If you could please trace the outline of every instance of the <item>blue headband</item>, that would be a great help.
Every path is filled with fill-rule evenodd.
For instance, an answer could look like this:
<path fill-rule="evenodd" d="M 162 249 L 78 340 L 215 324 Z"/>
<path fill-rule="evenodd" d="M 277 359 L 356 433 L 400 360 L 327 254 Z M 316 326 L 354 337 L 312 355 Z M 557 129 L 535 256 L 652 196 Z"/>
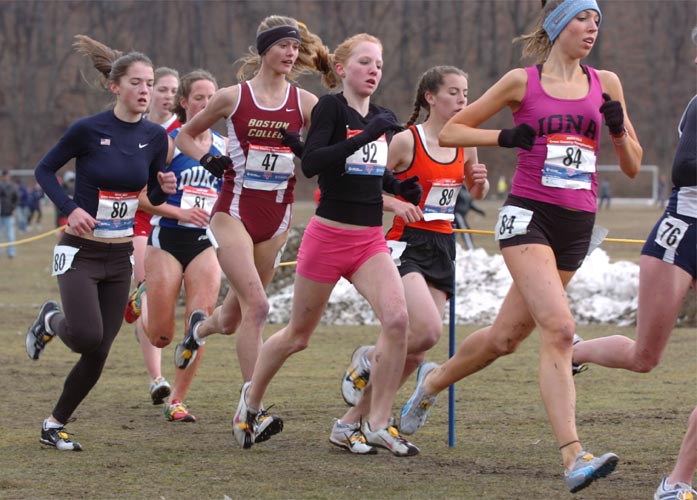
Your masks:
<path fill-rule="evenodd" d="M 296 41 L 299 43 L 302 41 L 298 27 L 286 25 L 280 25 L 258 33 L 256 41 L 258 55 L 262 55 L 273 45 L 282 40 L 289 39 Z"/>
<path fill-rule="evenodd" d="M 579 13 L 586 10 L 593 10 L 599 13 L 599 25 L 602 20 L 602 14 L 597 4 L 596 0 L 565 0 L 550 13 L 544 21 L 543 28 L 548 35 L 551 41 L 554 42 L 566 25 Z"/>

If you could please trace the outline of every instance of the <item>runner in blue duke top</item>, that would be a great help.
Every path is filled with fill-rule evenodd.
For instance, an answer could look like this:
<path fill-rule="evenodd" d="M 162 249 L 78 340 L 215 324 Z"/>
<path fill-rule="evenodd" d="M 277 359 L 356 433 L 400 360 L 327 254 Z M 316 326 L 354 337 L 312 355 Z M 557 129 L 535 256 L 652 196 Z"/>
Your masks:
<path fill-rule="evenodd" d="M 78 35 L 75 45 L 78 52 L 90 57 L 95 67 L 103 76 L 108 88 L 117 98 L 113 109 L 76 121 L 39 163 L 35 172 L 37 180 L 58 209 L 68 215 L 68 227 L 54 250 L 52 273 L 57 276 L 64 313 L 53 299 L 45 302 L 26 336 L 26 350 L 30 359 L 37 360 L 47 344 L 57 335 L 72 350 L 81 356 L 65 381 L 62 393 L 50 416 L 43 421 L 40 442 L 61 450 L 81 450 L 80 444 L 70 440 L 64 428 L 71 416 L 99 379 L 111 346 L 121 326 L 130 286 L 133 224 L 139 194 L 146 183 L 149 202 L 160 205 L 176 187 L 174 174 L 164 172 L 167 153 L 167 137 L 163 128 L 142 118 L 150 100 L 154 76 L 152 63 L 148 57 L 135 51 L 124 55 L 86 36 Z M 74 199 L 67 196 L 56 179 L 56 172 L 74 157 L 76 180 Z"/>
<path fill-rule="evenodd" d="M 370 304 L 382 326 L 373 362 L 371 408 L 360 428 L 351 429 L 350 434 L 362 454 L 375 453 L 374 446 L 384 447 L 397 456 L 415 456 L 420 449 L 401 437 L 390 421 L 392 406 L 405 362 L 407 314 L 403 288 L 397 271 L 391 259 L 382 230 L 383 189 L 402 196 L 414 204 L 420 202 L 421 190 L 416 176 L 400 182 L 386 169 L 387 161 L 388 137 L 401 128 L 393 112 L 370 102 L 382 76 L 382 43 L 369 34 L 358 34 L 342 42 L 331 56 L 322 80 L 331 89 L 342 83 L 343 92 L 321 96 L 312 114 L 312 122 L 302 159 L 303 172 L 309 177 L 317 175 L 321 193 L 320 203 L 303 236 L 299 251 L 290 323 L 263 343 L 251 381 L 244 385 L 234 420 L 235 437 L 243 448 L 251 448 L 267 424 L 256 417 L 265 391 L 288 357 L 306 348 L 327 304 L 332 291 L 341 277 L 349 279 Z"/>
<path fill-rule="evenodd" d="M 523 55 L 537 58 L 537 65 L 511 70 L 481 96 L 449 121 L 438 136 L 440 144 L 446 146 L 498 146 L 518 149 L 518 158 L 509 196 L 500 211 L 495 231 L 503 257 L 513 281 L 493 324 L 473 333 L 462 342 L 454 356 L 442 365 L 427 362 L 419 369 L 416 390 L 401 412 L 400 430 L 407 434 L 414 432 L 424 424 L 437 394 L 452 384 L 487 367 L 501 356 L 509 354 L 537 328 L 540 336 L 539 380 L 542 401 L 564 465 L 563 479 L 573 494 L 615 470 L 618 458 L 613 452 L 595 456 L 583 448 L 577 431 L 575 409 L 576 394 L 572 374 L 572 347 L 575 325 L 564 289 L 583 262 L 588 250 L 597 209 L 597 158 L 604 118 L 621 170 L 631 179 L 639 172 L 643 152 L 626 112 L 621 82 L 614 72 L 597 70 L 581 63 L 595 45 L 601 22 L 601 12 L 595 0 L 542 1 L 543 8 L 536 30 L 517 39 L 526 42 Z M 480 128 L 481 124 L 506 107 L 513 113 L 515 128 L 501 130 Z"/>
<path fill-rule="evenodd" d="M 169 170 L 175 174 L 177 181 L 177 191 L 169 196 L 165 204 L 153 207 L 141 193 L 141 208 L 155 215 L 145 254 L 145 273 L 147 277 L 147 292 L 140 293 L 146 299 L 146 313 L 140 319 L 148 343 L 161 348 L 170 344 L 175 334 L 175 311 L 183 283 L 185 292 L 185 307 L 188 318 L 192 311 L 199 310 L 209 313 L 214 309 L 220 288 L 221 272 L 212 243 L 207 232 L 211 212 L 219 194 L 222 181 L 202 167 L 198 160 L 185 155 L 173 144 L 180 130 L 170 132 L 168 158 Z M 205 108 L 218 87 L 214 78 L 208 71 L 196 70 L 181 77 L 174 109 L 181 123 L 186 123 Z M 170 400 L 164 405 L 164 414 L 167 421 L 195 422 L 196 418 L 190 413 L 183 402 L 194 377 L 201 359 L 200 354 L 187 369 L 176 369 Z M 213 130 L 205 130 L 194 138 L 195 143 L 213 155 L 222 155 L 226 150 L 226 139 Z"/>
<path fill-rule="evenodd" d="M 617 335 L 580 342 L 574 346 L 573 359 L 578 364 L 589 362 L 612 368 L 620 368 L 641 373 L 649 372 L 660 362 L 689 289 L 697 287 L 697 96 L 692 96 L 678 124 L 678 143 L 672 167 L 672 192 L 663 215 L 657 222 L 648 237 L 641 253 L 636 335 L 636 340 L 621 335 Z M 654 496 L 655 500 L 680 500 L 697 497 L 697 493 L 691 486 L 697 466 L 697 406 L 689 418 L 688 428 L 674 468 L 670 475 L 664 478 Z M 693 41 L 697 46 L 697 27 L 692 32 Z"/>

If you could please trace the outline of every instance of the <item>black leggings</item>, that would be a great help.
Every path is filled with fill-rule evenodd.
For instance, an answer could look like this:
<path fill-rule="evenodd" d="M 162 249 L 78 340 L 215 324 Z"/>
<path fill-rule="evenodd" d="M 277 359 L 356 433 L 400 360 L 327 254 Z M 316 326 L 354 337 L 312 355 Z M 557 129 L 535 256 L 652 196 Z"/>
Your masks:
<path fill-rule="evenodd" d="M 63 391 L 53 411 L 53 416 L 64 425 L 99 379 L 112 344 L 122 324 L 125 307 L 128 299 L 132 271 L 131 258 L 133 247 L 131 242 L 109 244 L 84 239 L 65 233 L 58 244 L 79 248 L 69 270 L 57 277 L 64 311 L 51 317 L 50 327 L 69 348 L 82 355 L 65 380 Z"/>

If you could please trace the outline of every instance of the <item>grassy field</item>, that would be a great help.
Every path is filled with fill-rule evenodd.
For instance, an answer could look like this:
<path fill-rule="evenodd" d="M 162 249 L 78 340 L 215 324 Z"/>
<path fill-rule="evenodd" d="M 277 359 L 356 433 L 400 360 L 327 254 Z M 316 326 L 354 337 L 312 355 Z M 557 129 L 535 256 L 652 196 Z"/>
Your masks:
<path fill-rule="evenodd" d="M 82 453 L 60 453 L 38 443 L 40 424 L 53 407 L 66 375 L 77 358 L 57 339 L 37 362 L 28 361 L 24 348 L 25 332 L 45 298 L 58 298 L 57 283 L 48 270 L 54 235 L 19 247 L 16 259 L 0 261 L 0 337 L 3 346 L 0 373 L 6 392 L 0 412 L 3 439 L 0 445 L 0 499 L 74 498 L 97 499 L 257 498 L 274 499 L 395 498 L 492 499 L 609 499 L 650 498 L 661 477 L 671 470 L 695 398 L 697 377 L 694 367 L 697 341 L 694 330 L 676 329 L 662 363 L 652 374 L 642 375 L 595 367 L 576 378 L 578 425 L 585 446 L 598 454 L 612 450 L 621 457 L 617 472 L 573 497 L 564 487 L 558 452 L 542 409 L 537 382 L 537 338 L 535 334 L 515 353 L 456 386 L 456 446 L 447 447 L 447 398 L 444 393 L 425 428 L 412 438 L 422 451 L 416 458 L 399 459 L 382 450 L 376 457 L 356 457 L 333 446 L 327 440 L 332 423 L 345 409 L 339 393 L 340 377 L 355 346 L 375 341 L 375 327 L 320 327 L 307 350 L 291 358 L 272 385 L 265 401 L 286 420 L 283 433 L 249 450 L 239 449 L 232 436 L 230 423 L 237 401 L 241 381 L 234 351 L 234 338 L 215 336 L 208 341 L 204 360 L 186 402 L 199 420 L 196 424 L 168 423 L 163 419 L 161 407 L 150 405 L 145 372 L 131 326 L 125 325 L 116 341 L 101 380 L 76 413 L 68 428 L 85 449 Z M 631 207 L 600 213 L 599 223 L 611 229 L 610 237 L 643 238 L 658 215 L 658 209 Z M 631 328 L 596 325 L 581 328 L 586 339 L 618 332 L 633 336 Z M 471 219 L 474 228 L 491 229 L 498 203 L 486 201 L 487 219 Z M 173 380 L 172 346 L 163 351 L 165 377 Z M 439 362 L 448 356 L 445 338 L 428 357 Z M 395 411 L 405 401 L 414 385 L 412 380 L 400 391 Z M 458 326 L 457 339 L 462 339 L 477 327 Z M 308 218 L 308 207 L 299 207 L 296 224 Z M 265 333 L 272 334 L 280 325 L 268 325 Z M 608 249 L 614 260 L 629 260 Z M 638 256 L 638 245 L 625 253 Z M 178 310 L 178 324 L 182 330 L 183 314 Z"/>

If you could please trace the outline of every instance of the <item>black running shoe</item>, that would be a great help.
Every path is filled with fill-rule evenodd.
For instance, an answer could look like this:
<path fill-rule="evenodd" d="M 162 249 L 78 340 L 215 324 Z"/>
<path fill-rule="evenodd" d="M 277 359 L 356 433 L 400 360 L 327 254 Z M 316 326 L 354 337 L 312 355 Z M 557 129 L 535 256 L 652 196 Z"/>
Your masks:
<path fill-rule="evenodd" d="M 40 442 L 45 445 L 52 446 L 61 451 L 81 451 L 82 449 L 80 443 L 71 441 L 67 432 L 64 427 L 45 429 L 43 425 L 42 428 Z"/>
<path fill-rule="evenodd" d="M 197 351 L 201 345 L 205 344 L 205 341 L 196 341 L 194 337 L 194 330 L 197 325 L 206 319 L 206 313 L 201 310 L 194 310 L 190 315 L 185 337 L 183 341 L 176 346 L 175 351 L 175 366 L 181 369 L 184 369 L 192 363 L 196 357 Z"/>
<path fill-rule="evenodd" d="M 37 360 L 45 347 L 53 338 L 55 334 L 50 328 L 45 320 L 48 313 L 60 311 L 58 304 L 55 301 L 49 300 L 42 305 L 37 318 L 30 327 L 26 336 L 26 351 L 30 359 Z"/>

